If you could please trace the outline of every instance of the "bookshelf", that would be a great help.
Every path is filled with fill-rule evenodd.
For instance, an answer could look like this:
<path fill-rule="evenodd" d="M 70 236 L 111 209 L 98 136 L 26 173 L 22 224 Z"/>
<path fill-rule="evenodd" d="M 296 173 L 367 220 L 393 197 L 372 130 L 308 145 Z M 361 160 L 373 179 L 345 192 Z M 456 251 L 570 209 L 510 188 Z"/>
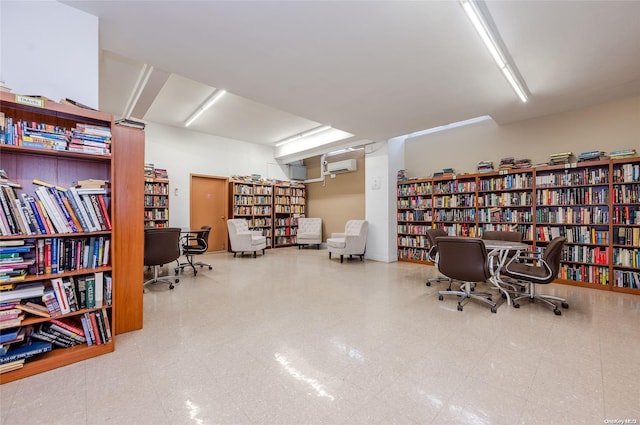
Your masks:
<path fill-rule="evenodd" d="M 147 228 L 164 228 L 169 227 L 169 179 L 145 177 L 144 188 L 144 226 Z"/>
<path fill-rule="evenodd" d="M 433 183 L 431 179 L 420 179 L 409 182 L 400 182 L 397 186 L 397 208 L 398 258 L 407 261 L 428 262 L 428 252 L 429 246 L 425 231 L 433 226 Z"/>
<path fill-rule="evenodd" d="M 478 229 L 476 219 L 476 175 L 461 175 L 450 179 L 443 177 L 434 179 L 433 184 L 433 204 L 434 208 L 433 217 L 433 222 L 436 227 L 442 227 L 450 236 L 457 235 L 475 237 L 478 233 Z"/>
<path fill-rule="evenodd" d="M 282 182 L 273 184 L 269 182 L 246 180 L 230 180 L 230 218 L 242 218 L 248 220 L 250 229 L 261 231 L 266 238 L 267 248 L 291 246 L 296 244 L 297 218 L 305 216 L 306 204 L 306 188 L 303 183 L 293 182 Z"/>
<path fill-rule="evenodd" d="M 274 217 L 274 246 L 277 247 L 291 246 L 296 244 L 297 225 L 298 225 L 297 218 L 305 216 L 306 200 L 306 190 L 304 184 L 291 182 L 290 184 L 276 184 L 275 189 L 275 194 L 273 199 Z"/>
<path fill-rule="evenodd" d="M 266 238 L 267 248 L 272 247 L 273 221 L 272 213 L 273 209 L 273 185 L 259 182 L 233 181 L 230 182 L 230 210 L 229 217 L 247 219 L 250 230 L 259 230 Z"/>
<path fill-rule="evenodd" d="M 590 161 L 541 167 L 445 177 L 412 179 L 397 182 L 398 260 L 426 263 L 425 227 L 443 227 L 450 235 L 481 236 L 484 230 L 516 230 L 522 232 L 524 240 L 535 249 L 543 249 L 554 236 L 562 235 L 567 238 L 561 263 L 561 269 L 557 282 L 585 287 L 640 294 L 640 157 L 622 159 Z"/>
<path fill-rule="evenodd" d="M 126 239 L 127 244 L 130 236 L 134 246 L 136 239 L 135 234 L 124 236 L 121 231 L 130 231 L 125 223 L 120 231 L 118 215 L 130 216 L 136 208 L 117 201 L 117 192 L 124 198 L 130 193 L 121 193 L 127 186 L 119 179 L 127 173 L 129 160 L 118 163 L 118 177 L 115 172 L 115 161 L 126 154 L 126 148 L 120 149 L 114 129 L 112 115 L 45 100 L 39 106 L 20 104 L 15 94 L 1 92 L 0 96 L 5 130 L 9 128 L 8 124 L 16 125 L 13 138 L 4 136 L 0 148 L 3 168 L 11 180 L 19 184 L 15 191 L 16 195 L 36 198 L 38 186 L 32 183 L 35 178 L 52 183 L 62 188 L 71 188 L 75 181 L 83 179 L 103 179 L 111 182 L 111 189 L 103 197 L 111 227 L 91 230 L 82 226 L 63 232 L 56 228 L 26 232 L 34 234 L 4 234 L 0 239 L 7 243 L 22 243 L 33 246 L 25 256 L 33 255 L 34 263 L 22 281 L 16 282 L 13 291 L 19 290 L 22 285 L 32 283 L 50 287 L 52 279 L 59 278 L 76 281 L 97 276 L 110 277 L 113 281 L 111 301 L 103 300 L 104 312 L 114 335 L 118 318 L 116 312 L 118 281 L 123 272 L 118 269 L 122 254 L 117 251 L 119 245 Z M 105 263 L 100 262 L 88 264 L 67 262 L 64 270 L 57 273 L 47 269 L 38 274 L 36 253 L 39 247 L 54 239 L 60 242 L 60 247 L 81 241 L 110 240 L 109 256 Z M 49 352 L 34 356 L 26 361 L 23 367 L 0 375 L 0 383 L 8 382 L 110 352 L 115 349 L 115 337 L 98 345 L 79 344 L 68 348 L 55 347 Z M 78 124 L 105 127 L 112 133 L 110 150 L 98 151 L 77 146 L 71 151 L 72 141 L 65 146 L 60 137 L 64 129 L 79 128 Z M 27 330 L 36 329 L 43 324 L 49 324 L 51 319 L 27 314 L 19 326 Z M 30 139 L 26 138 L 34 127 L 47 131 L 57 131 L 58 142 L 49 143 L 46 136 Z M 92 314 L 103 309 L 84 307 L 56 318 L 78 319 L 86 313 Z M 128 274 L 139 267 L 139 274 L 134 277 L 141 281 L 142 260 L 123 270 Z M 79 209 L 67 206 L 70 217 L 81 213 Z M 65 194 L 65 190 L 51 193 Z M 125 316 L 130 313 L 123 310 L 121 314 Z M 31 140 L 37 140 L 32 143 L 22 143 Z"/>

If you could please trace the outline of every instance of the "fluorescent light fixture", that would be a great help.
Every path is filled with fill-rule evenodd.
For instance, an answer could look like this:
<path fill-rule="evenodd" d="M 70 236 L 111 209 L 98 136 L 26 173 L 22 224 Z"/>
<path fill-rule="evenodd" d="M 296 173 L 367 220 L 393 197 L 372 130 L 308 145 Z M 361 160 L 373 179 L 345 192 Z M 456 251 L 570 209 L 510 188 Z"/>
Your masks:
<path fill-rule="evenodd" d="M 141 70 L 132 92 L 129 98 L 122 116 L 125 119 L 129 119 L 133 110 L 139 99 L 153 71 L 154 67 L 147 64 L 144 64 Z"/>
<path fill-rule="evenodd" d="M 185 121 L 184 126 L 187 127 L 190 125 L 227 92 L 223 89 L 218 89 L 209 97 L 191 114 L 189 118 Z"/>
<path fill-rule="evenodd" d="M 295 135 L 277 142 L 275 146 L 279 147 L 297 140 L 317 134 L 328 130 L 332 128 L 330 125 L 323 125 L 318 127 L 317 127 Z"/>
<path fill-rule="evenodd" d="M 524 82 L 520 80 L 514 71 L 515 66 L 509 63 L 504 53 L 500 47 L 497 35 L 493 33 L 482 13 L 478 8 L 475 1 L 471 0 L 462 0 L 461 4 L 468 17 L 498 66 L 513 89 L 522 102 L 527 102 L 528 99 L 526 94 Z"/>
<path fill-rule="evenodd" d="M 477 123 L 492 119 L 490 116 L 486 115 L 485 116 L 481 116 L 448 124 L 430 128 L 409 134 L 405 138 L 411 138 L 429 134 L 447 130 L 460 127 Z"/>

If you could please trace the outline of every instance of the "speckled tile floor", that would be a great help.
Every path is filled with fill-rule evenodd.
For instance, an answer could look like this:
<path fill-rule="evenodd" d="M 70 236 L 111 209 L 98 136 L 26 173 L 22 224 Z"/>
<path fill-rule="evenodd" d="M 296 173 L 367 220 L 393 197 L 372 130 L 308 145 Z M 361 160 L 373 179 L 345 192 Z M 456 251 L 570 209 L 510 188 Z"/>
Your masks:
<path fill-rule="evenodd" d="M 554 284 L 544 290 L 566 296 L 571 307 L 558 317 L 542 305 L 525 303 L 517 310 L 503 304 L 494 315 L 482 304 L 470 303 L 459 313 L 454 299 L 437 300 L 438 285 L 426 287 L 425 279 L 436 274 L 433 267 L 409 263 L 390 263 L 329 260 L 326 250 L 283 248 L 267 251 L 266 256 L 235 258 L 226 252 L 200 256 L 214 267 L 200 271 L 195 279 L 186 271 L 173 291 L 163 284 L 150 287 L 144 297 L 144 330 L 118 335 L 113 353 L 0 386 L 0 422 L 5 425 L 24 424 L 394 424 L 601 424 L 624 419 L 640 421 L 640 297 Z"/>

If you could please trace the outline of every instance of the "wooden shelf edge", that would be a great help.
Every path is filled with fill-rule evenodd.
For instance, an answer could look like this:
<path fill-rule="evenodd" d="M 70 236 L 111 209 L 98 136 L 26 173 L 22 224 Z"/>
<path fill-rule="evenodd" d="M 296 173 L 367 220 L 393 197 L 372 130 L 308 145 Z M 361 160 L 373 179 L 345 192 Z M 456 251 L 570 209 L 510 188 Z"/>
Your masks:
<path fill-rule="evenodd" d="M 0 384 L 3 384 L 41 373 L 53 369 L 65 366 L 114 351 L 115 347 L 113 340 L 106 344 L 89 346 L 84 344 L 67 348 L 57 348 L 47 353 L 41 355 L 32 361 L 25 364 L 22 368 L 12 371 L 0 374 Z"/>

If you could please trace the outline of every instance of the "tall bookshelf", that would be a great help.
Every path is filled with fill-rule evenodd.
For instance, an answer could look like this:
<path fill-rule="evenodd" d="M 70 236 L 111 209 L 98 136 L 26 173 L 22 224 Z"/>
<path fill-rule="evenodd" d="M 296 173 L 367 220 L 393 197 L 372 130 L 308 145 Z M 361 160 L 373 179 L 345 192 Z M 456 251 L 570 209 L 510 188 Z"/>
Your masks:
<path fill-rule="evenodd" d="M 425 231 L 433 226 L 433 184 L 432 179 L 421 179 L 408 182 L 397 183 L 397 208 L 398 258 L 407 261 L 413 261 L 428 262 L 428 242 Z"/>
<path fill-rule="evenodd" d="M 640 158 L 592 161 L 486 173 L 457 175 L 450 178 L 425 178 L 399 181 L 397 185 L 398 260 L 427 263 L 423 229 L 430 227 L 445 229 L 450 235 L 479 236 L 486 230 L 515 230 L 521 232 L 524 240 L 538 250 L 543 249 L 554 236 L 564 236 L 567 240 L 563 251 L 558 282 L 572 285 L 640 294 Z"/>
<path fill-rule="evenodd" d="M 239 218 L 248 220 L 250 229 L 260 231 L 267 239 L 267 248 L 290 246 L 296 244 L 297 218 L 305 216 L 306 208 L 306 188 L 303 183 L 291 182 L 282 182 L 273 184 L 269 182 L 231 179 L 230 184 L 230 218 Z"/>
<path fill-rule="evenodd" d="M 81 227 L 73 232 L 60 232 L 55 230 L 45 233 L 3 235 L 1 241 L 24 241 L 26 245 L 37 246 L 46 240 L 57 238 L 63 244 L 69 241 L 88 240 L 95 237 L 110 241 L 112 247 L 108 262 L 91 268 L 69 268 L 62 272 L 38 274 L 38 270 L 32 267 L 22 281 L 16 283 L 13 290 L 17 290 L 24 284 L 41 283 L 46 287 L 50 286 L 52 278 L 77 279 L 90 277 L 100 272 L 113 278 L 113 301 L 105 306 L 105 311 L 113 333 L 115 334 L 116 318 L 117 269 L 119 258 L 115 247 L 121 238 L 114 212 L 119 184 L 115 169 L 117 143 L 112 134 L 112 153 L 104 155 L 70 151 L 58 145 L 58 150 L 32 145 L 28 148 L 16 137 L 13 144 L 0 144 L 2 167 L 11 179 L 21 186 L 15 190 L 18 195 L 35 196 L 36 186 L 32 182 L 36 178 L 64 188 L 70 188 L 75 180 L 95 178 L 111 181 L 111 191 L 105 195 L 106 206 L 110 213 L 111 229 L 87 231 Z M 34 123 L 41 128 L 60 133 L 79 124 L 94 125 L 113 129 L 113 117 L 109 114 L 60 104 L 46 100 L 27 104 L 11 93 L 1 92 L 0 103 L 5 120 L 5 128 L 9 118 L 13 124 L 24 123 L 21 130 L 16 130 L 16 136 L 27 127 L 34 127 Z M 66 348 L 54 348 L 49 352 L 30 357 L 23 367 L 0 375 L 0 383 L 12 381 L 113 351 L 115 347 L 115 337 L 103 344 L 90 346 L 85 343 Z M 19 326 L 27 330 L 49 322 L 50 318 L 27 314 Z M 97 309 L 85 308 L 57 317 L 78 319 L 85 313 L 94 313 Z M 5 136 L 3 143 L 9 141 Z M 121 209 L 126 209 L 123 203 Z"/>
<path fill-rule="evenodd" d="M 144 190 L 144 217 L 145 227 L 150 228 L 164 228 L 169 227 L 169 179 L 145 177 Z"/>
<path fill-rule="evenodd" d="M 231 195 L 229 218 L 238 218 L 247 220 L 250 229 L 260 231 L 266 238 L 267 248 L 272 247 L 273 223 L 273 185 L 259 182 L 236 181 L 230 180 L 230 197 Z"/>
<path fill-rule="evenodd" d="M 274 246 L 279 247 L 295 245 L 298 223 L 298 217 L 305 217 L 306 199 L 306 190 L 304 184 L 292 182 L 288 184 L 276 184 L 275 189 L 275 194 L 273 199 L 274 217 Z"/>

